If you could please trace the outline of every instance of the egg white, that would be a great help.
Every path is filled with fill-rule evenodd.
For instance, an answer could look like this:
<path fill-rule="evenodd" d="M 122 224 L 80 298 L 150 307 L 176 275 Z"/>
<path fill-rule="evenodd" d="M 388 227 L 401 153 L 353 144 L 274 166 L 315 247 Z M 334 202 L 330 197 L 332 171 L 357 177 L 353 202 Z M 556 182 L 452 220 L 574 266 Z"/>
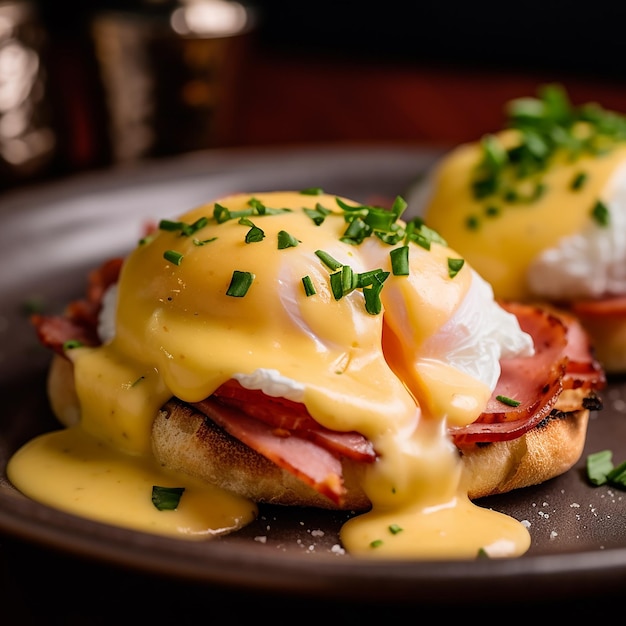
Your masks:
<path fill-rule="evenodd" d="M 563 238 L 553 247 L 542 251 L 529 266 L 527 276 L 529 285 L 532 291 L 539 296 L 546 296 L 553 300 L 587 298 L 596 298 L 608 295 L 626 294 L 626 163 L 616 170 L 608 184 L 604 194 L 604 202 L 608 210 L 609 218 L 608 225 L 602 226 L 590 217 L 586 227 L 580 232 L 568 237 Z M 567 207 L 563 207 L 565 217 Z"/>

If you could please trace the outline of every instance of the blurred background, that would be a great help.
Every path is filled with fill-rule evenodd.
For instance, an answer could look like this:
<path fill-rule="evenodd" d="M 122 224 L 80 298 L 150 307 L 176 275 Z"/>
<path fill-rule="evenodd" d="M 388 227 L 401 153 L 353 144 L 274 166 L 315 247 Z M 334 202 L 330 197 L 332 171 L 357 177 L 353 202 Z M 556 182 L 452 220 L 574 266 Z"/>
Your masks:
<path fill-rule="evenodd" d="M 626 112 L 625 24 L 626 4 L 600 0 L 580 11 L 570 3 L 528 0 L 522 4 L 451 2 L 410 2 L 387 0 L 383 3 L 319 0 L 313 3 L 273 0 L 234 2 L 223 0 L 15 0 L 0 3 L 0 191 L 90 170 L 129 165 L 201 149 L 331 142 L 453 144 L 474 139 L 501 126 L 505 101 L 534 93 L 545 82 L 562 82 L 575 104 L 595 100 L 607 108 Z"/>

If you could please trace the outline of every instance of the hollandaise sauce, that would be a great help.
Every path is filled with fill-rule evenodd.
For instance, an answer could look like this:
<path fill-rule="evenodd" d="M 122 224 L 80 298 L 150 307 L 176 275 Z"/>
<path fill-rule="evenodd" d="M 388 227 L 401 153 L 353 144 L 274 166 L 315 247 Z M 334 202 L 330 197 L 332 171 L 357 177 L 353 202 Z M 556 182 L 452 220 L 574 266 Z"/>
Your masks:
<path fill-rule="evenodd" d="M 352 555 L 376 558 L 477 558 L 482 551 L 491 556 L 519 556 L 529 548 L 530 534 L 518 520 L 469 502 L 458 451 L 448 437 L 448 426 L 472 423 L 480 415 L 498 378 L 500 356 L 507 351 L 525 355 L 533 345 L 511 316 L 495 304 L 490 289 L 439 236 L 418 221 L 407 224 L 399 218 L 404 207 L 399 198 L 389 212 L 312 190 L 234 195 L 194 209 L 175 222 L 165 221 L 126 258 L 116 289 L 114 329 L 103 333 L 101 346 L 80 346 L 67 351 L 67 367 L 72 367 L 76 390 L 52 407 L 59 417 L 79 413 L 77 424 L 27 443 L 9 462 L 9 479 L 28 496 L 50 505 L 114 524 L 186 538 L 201 538 L 235 530 L 255 518 L 255 504 L 188 476 L 174 475 L 153 456 L 152 423 L 161 406 L 174 396 L 188 403 L 201 402 L 233 378 L 252 389 L 302 403 L 317 423 L 332 431 L 361 433 L 372 444 L 377 456 L 362 472 L 362 487 L 372 504 L 371 511 L 353 518 L 341 529 L 341 540 Z M 175 509 L 163 511 L 153 505 L 150 495 L 154 486 L 185 488 Z"/>
<path fill-rule="evenodd" d="M 66 429 L 41 435 L 29 442 L 12 457 L 9 467 L 9 477 L 19 490 L 32 499 L 82 517 L 140 531 L 199 540 L 234 531 L 246 525 L 256 518 L 258 511 L 254 503 L 212 485 L 167 471 L 160 467 L 153 457 L 130 455 L 92 436 L 77 425 Z M 154 487 L 176 490 L 183 489 L 182 495 L 174 508 L 163 509 L 153 502 Z"/>

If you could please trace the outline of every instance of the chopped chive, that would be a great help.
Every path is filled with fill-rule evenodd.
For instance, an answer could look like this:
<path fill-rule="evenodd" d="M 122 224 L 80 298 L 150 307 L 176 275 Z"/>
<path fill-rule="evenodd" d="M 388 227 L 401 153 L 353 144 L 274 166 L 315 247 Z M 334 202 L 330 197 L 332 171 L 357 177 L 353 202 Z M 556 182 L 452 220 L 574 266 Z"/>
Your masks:
<path fill-rule="evenodd" d="M 344 294 L 343 285 L 343 273 L 341 270 L 330 275 L 330 282 L 331 290 L 335 299 L 338 300 L 342 298 Z"/>
<path fill-rule="evenodd" d="M 507 406 L 515 407 L 520 406 L 521 402 L 506 396 L 502 395 L 498 395 L 497 394 L 496 399 L 504 404 L 509 405 Z"/>
<path fill-rule="evenodd" d="M 252 243 L 261 241 L 265 238 L 265 234 L 263 230 L 258 227 L 246 216 L 242 216 L 237 222 L 242 225 L 249 226 L 250 230 L 246 233 L 245 240 L 246 243 Z"/>
<path fill-rule="evenodd" d="M 311 278 L 307 274 L 307 276 L 302 277 L 302 281 L 304 288 L 306 296 L 308 297 L 316 294 L 316 291 Z"/>
<path fill-rule="evenodd" d="M 147 245 L 149 243 L 154 239 L 156 233 L 152 233 L 143 237 L 138 241 L 138 245 L 141 246 Z"/>
<path fill-rule="evenodd" d="M 199 240 L 195 238 L 191 242 L 196 246 L 203 246 L 216 240 L 218 238 L 216 237 L 212 237 L 204 240 Z"/>
<path fill-rule="evenodd" d="M 83 343 L 79 340 L 67 340 L 62 344 L 63 350 L 70 350 L 78 348 L 83 346 Z"/>
<path fill-rule="evenodd" d="M 403 528 L 399 526 L 400 525 L 394 523 L 389 526 L 389 530 L 393 535 L 397 534 L 403 530 Z"/>
<path fill-rule="evenodd" d="M 176 510 L 180 502 L 181 497 L 185 490 L 185 488 L 180 487 L 176 488 L 153 486 L 152 489 L 152 504 L 159 510 Z"/>
<path fill-rule="evenodd" d="M 190 225 L 182 222 L 181 234 L 186 236 L 190 236 L 194 234 L 206 226 L 208 222 L 208 218 L 206 216 L 202 216 Z"/>
<path fill-rule="evenodd" d="M 380 295 L 384 282 L 389 275 L 389 272 L 384 272 L 381 270 L 374 273 L 370 273 L 371 282 L 363 287 L 363 293 L 365 301 L 365 307 L 367 312 L 372 315 L 379 315 L 382 309 L 382 303 L 380 299 Z"/>
<path fill-rule="evenodd" d="M 352 266 L 344 265 L 341 269 L 342 287 L 344 295 L 348 294 L 356 288 L 359 282 L 358 275 L 355 275 L 351 267 Z"/>
<path fill-rule="evenodd" d="M 365 238 L 370 236 L 372 232 L 372 227 L 359 217 L 357 217 L 350 222 L 346 230 L 340 240 L 343 242 L 353 245 L 359 245 Z"/>
<path fill-rule="evenodd" d="M 326 266 L 331 270 L 336 270 L 343 266 L 342 264 L 335 260 L 331 255 L 327 253 L 322 250 L 317 250 L 315 253 Z"/>
<path fill-rule="evenodd" d="M 504 192 L 503 196 L 505 201 L 512 204 L 517 202 L 518 201 L 520 197 L 519 192 L 515 189 L 509 188 L 504 191 Z"/>
<path fill-rule="evenodd" d="M 377 548 L 383 545 L 384 542 L 380 539 L 378 539 L 371 542 L 370 545 L 371 548 Z"/>
<path fill-rule="evenodd" d="M 311 209 L 305 208 L 303 209 L 306 215 L 318 226 L 322 224 L 327 216 L 332 213 L 332 211 L 324 207 L 319 203 L 316 203 L 315 209 Z"/>
<path fill-rule="evenodd" d="M 480 221 L 478 217 L 474 215 L 471 215 L 466 218 L 465 223 L 466 227 L 470 230 L 476 230 L 478 229 L 480 225 Z"/>
<path fill-rule="evenodd" d="M 230 284 L 226 292 L 226 295 L 234 297 L 244 297 L 248 291 L 255 277 L 255 275 L 249 272 L 245 271 L 234 270 L 232 276 Z"/>
<path fill-rule="evenodd" d="M 586 182 L 588 178 L 588 174 L 585 172 L 578 172 L 575 176 L 570 185 L 572 190 L 576 191 L 582 188 Z"/>
<path fill-rule="evenodd" d="M 591 213 L 592 217 L 597 224 L 603 227 L 608 226 L 610 220 L 608 208 L 602 201 L 597 201 L 592 209 Z"/>
<path fill-rule="evenodd" d="M 399 226 L 394 224 L 392 228 L 389 232 L 375 231 L 374 235 L 378 238 L 384 243 L 393 246 L 397 245 L 405 236 L 405 231 Z"/>
<path fill-rule="evenodd" d="M 607 481 L 612 485 L 619 488 L 624 489 L 626 486 L 626 460 L 611 470 L 607 475 Z"/>
<path fill-rule="evenodd" d="M 588 481 L 597 486 L 602 485 L 608 482 L 608 475 L 613 470 L 612 453 L 610 450 L 605 450 L 590 454 L 586 457 L 586 469 Z"/>
<path fill-rule="evenodd" d="M 231 219 L 231 214 L 229 209 L 218 203 L 215 203 L 214 206 L 213 216 L 217 223 L 220 224 L 225 222 Z"/>
<path fill-rule="evenodd" d="M 172 250 L 166 250 L 163 255 L 164 258 L 171 263 L 178 266 L 181 264 L 183 258 L 183 254 L 179 252 Z"/>
<path fill-rule="evenodd" d="M 416 218 L 407 225 L 405 240 L 408 241 L 413 241 L 425 249 L 430 251 L 431 243 L 438 243 L 445 246 L 447 243 L 443 237 L 436 231 L 426 226 L 422 220 L 418 218 Z"/>
<path fill-rule="evenodd" d="M 305 195 L 322 195 L 324 192 L 322 188 L 320 187 L 312 187 L 300 190 L 300 194 Z"/>
<path fill-rule="evenodd" d="M 454 278 L 462 268 L 464 265 L 464 259 L 460 258 L 448 258 L 447 262 L 448 264 L 448 274 L 450 278 Z"/>
<path fill-rule="evenodd" d="M 392 249 L 390 253 L 393 274 L 399 276 L 405 276 L 409 275 L 409 247 L 405 245 L 400 247 Z"/>
<path fill-rule="evenodd" d="M 389 210 L 377 207 L 369 207 L 367 213 L 363 218 L 364 222 L 373 230 L 388 232 L 397 219 L 397 215 Z M 401 210 L 400 205 L 397 210 Z"/>
<path fill-rule="evenodd" d="M 246 234 L 245 239 L 245 243 L 250 244 L 248 243 L 260 242 L 265 238 L 265 234 L 263 230 L 254 225 L 250 229 Z"/>
<path fill-rule="evenodd" d="M 280 230 L 278 234 L 278 249 L 283 249 L 291 247 L 297 247 L 299 243 L 297 239 L 284 230 Z"/>
<path fill-rule="evenodd" d="M 389 274 L 380 268 L 378 269 L 371 270 L 358 274 L 358 282 L 357 286 L 361 288 L 366 287 L 372 285 L 376 283 L 381 284 L 385 281 Z"/>
<path fill-rule="evenodd" d="M 205 216 L 203 216 L 199 218 L 191 225 L 192 231 L 192 232 L 188 234 L 193 234 L 197 231 L 203 228 L 207 225 L 209 219 Z"/>
<path fill-rule="evenodd" d="M 161 219 L 159 223 L 159 229 L 162 230 L 173 232 L 180 230 L 181 226 L 181 222 L 174 221 L 165 219 Z"/>
<path fill-rule="evenodd" d="M 257 213 L 259 215 L 264 215 L 266 212 L 266 208 L 264 204 L 260 201 L 257 199 L 253 197 L 248 201 L 248 205 L 252 207 Z"/>
<path fill-rule="evenodd" d="M 394 215 L 396 219 L 399 219 L 404 212 L 408 206 L 408 204 L 404 198 L 398 195 L 394 200 L 394 201 L 390 210 L 393 215 Z"/>
<path fill-rule="evenodd" d="M 480 559 L 489 559 L 490 557 L 487 551 L 482 547 L 478 549 L 477 558 Z"/>
<path fill-rule="evenodd" d="M 348 204 L 339 197 L 335 197 L 335 200 L 338 205 L 343 211 L 348 213 L 355 212 L 363 212 L 363 210 L 368 208 L 361 205 L 352 205 Z"/>
<path fill-rule="evenodd" d="M 208 218 L 203 216 L 191 224 L 180 221 L 175 221 L 163 219 L 159 222 L 159 229 L 171 232 L 180 231 L 182 235 L 189 236 L 193 235 L 199 230 L 205 227 L 208 222 Z"/>

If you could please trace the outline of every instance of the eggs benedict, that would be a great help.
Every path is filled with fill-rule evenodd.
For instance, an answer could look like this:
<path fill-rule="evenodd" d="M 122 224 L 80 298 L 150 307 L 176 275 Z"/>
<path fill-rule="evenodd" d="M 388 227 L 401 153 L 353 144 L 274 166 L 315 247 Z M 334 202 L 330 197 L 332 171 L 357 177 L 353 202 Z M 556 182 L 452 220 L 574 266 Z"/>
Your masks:
<path fill-rule="evenodd" d="M 565 90 L 556 84 L 542 87 L 537 98 L 520 98 L 507 103 L 505 128 L 476 142 L 457 146 L 439 162 L 427 183 L 408 196 L 409 202 L 422 214 L 429 225 L 440 232 L 492 286 L 497 298 L 519 301 L 542 301 L 568 310 L 579 318 L 590 335 L 598 357 L 608 373 L 626 372 L 626 118 L 593 103 L 573 107 Z"/>
<path fill-rule="evenodd" d="M 341 529 L 341 542 L 351 554 L 367 557 L 428 558 L 474 558 L 483 551 L 493 557 L 522 555 L 531 544 L 528 529 L 517 520 L 472 502 L 481 497 L 539 483 L 568 470 L 581 456 L 589 412 L 602 406 L 596 393 L 604 384 L 604 374 L 590 353 L 586 336 L 575 320 L 530 305 L 498 304 L 488 283 L 434 231 L 420 219 L 402 220 L 406 204 L 400 197 L 387 210 L 313 190 L 237 194 L 195 208 L 175 220 L 162 220 L 125 259 L 113 259 L 92 273 L 86 299 L 70 304 L 62 316 L 33 316 L 40 341 L 55 351 L 47 384 L 52 408 L 65 429 L 28 442 L 9 462 L 8 478 L 28 496 L 98 519 L 114 510 L 116 523 L 193 539 L 236 530 L 253 518 L 260 503 L 340 509 L 357 512 Z M 222 514 L 218 521 L 195 512 L 195 506 Z M 119 484 L 130 485 L 122 507 Z"/>

